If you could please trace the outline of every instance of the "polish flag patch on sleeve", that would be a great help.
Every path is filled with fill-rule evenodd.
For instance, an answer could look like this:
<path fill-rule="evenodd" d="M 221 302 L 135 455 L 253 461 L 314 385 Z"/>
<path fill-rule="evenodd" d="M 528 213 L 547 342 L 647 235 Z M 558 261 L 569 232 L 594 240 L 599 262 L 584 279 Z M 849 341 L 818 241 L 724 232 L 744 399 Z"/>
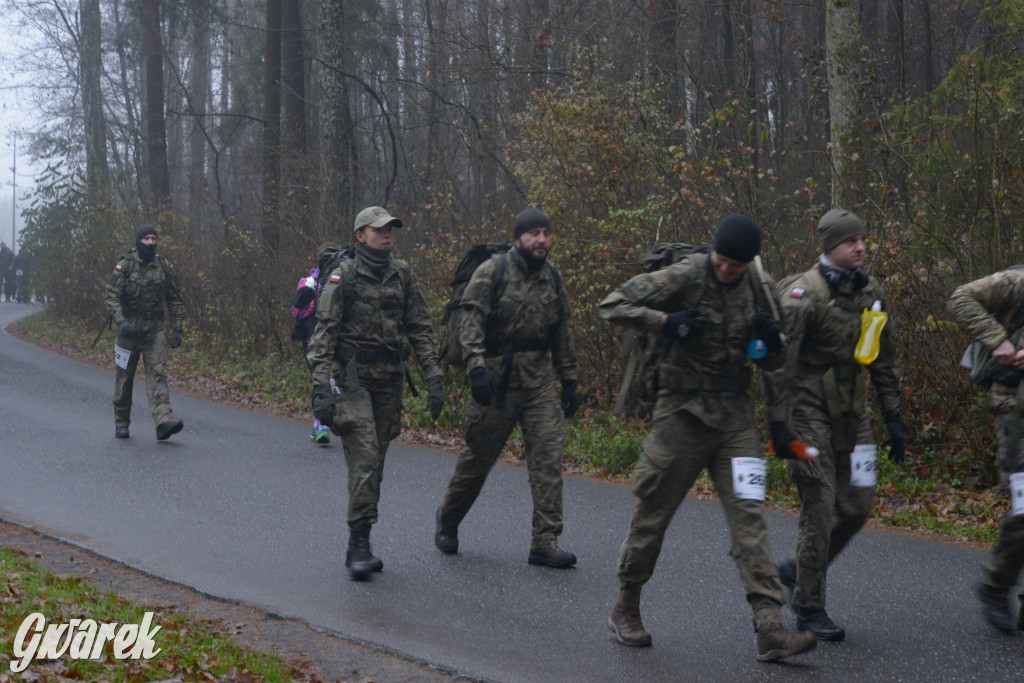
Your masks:
<path fill-rule="evenodd" d="M 340 282 L 341 278 L 340 274 L 335 273 L 330 276 L 329 281 L 336 284 L 336 283 Z"/>
<path fill-rule="evenodd" d="M 802 288 L 794 288 L 791 292 L 791 297 L 800 299 L 804 296 L 805 290 Z"/>
<path fill-rule="evenodd" d="M 118 271 L 122 271 L 123 269 L 120 263 L 119 263 L 115 266 L 115 270 Z"/>

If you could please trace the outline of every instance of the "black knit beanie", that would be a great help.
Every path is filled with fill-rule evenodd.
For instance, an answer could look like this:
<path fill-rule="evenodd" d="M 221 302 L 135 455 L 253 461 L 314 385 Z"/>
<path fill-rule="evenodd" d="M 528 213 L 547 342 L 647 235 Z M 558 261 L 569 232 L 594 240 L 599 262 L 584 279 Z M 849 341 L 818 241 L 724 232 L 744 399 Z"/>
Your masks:
<path fill-rule="evenodd" d="M 714 251 L 725 257 L 741 263 L 749 263 L 759 254 L 761 246 L 761 228 L 753 219 L 745 215 L 733 214 L 722 219 L 715 233 L 713 245 Z"/>
<path fill-rule="evenodd" d="M 551 225 L 550 221 L 544 212 L 537 208 L 533 207 L 529 207 L 518 214 L 515 219 L 514 224 L 514 239 L 518 240 L 523 234 L 536 228 L 545 227 L 550 229 Z"/>

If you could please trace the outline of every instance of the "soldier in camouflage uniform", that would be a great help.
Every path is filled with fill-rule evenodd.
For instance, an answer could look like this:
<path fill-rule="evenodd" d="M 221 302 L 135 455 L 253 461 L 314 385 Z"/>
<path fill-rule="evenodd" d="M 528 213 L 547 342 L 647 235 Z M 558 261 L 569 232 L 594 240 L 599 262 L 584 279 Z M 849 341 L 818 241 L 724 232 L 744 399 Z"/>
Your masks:
<path fill-rule="evenodd" d="M 1024 270 L 1011 268 L 958 287 L 950 298 L 949 307 L 954 317 L 976 342 L 983 344 L 992 354 L 993 360 L 1002 366 L 1024 370 L 1024 326 L 1010 324 L 1012 318 L 1020 318 L 1024 308 Z M 1014 626 L 1007 595 L 1014 586 L 1024 565 L 1024 513 L 1014 514 L 1012 506 L 1003 519 L 1000 536 L 992 553 L 983 568 L 983 578 L 977 590 L 986 620 L 995 628 L 1010 634 Z M 994 413 L 1000 464 L 1000 484 L 1009 490 L 1019 509 L 1024 503 L 1024 456 L 1021 420 L 1024 406 L 1024 382 L 1015 388 L 997 381 L 992 383 L 990 393 L 990 406 Z M 1017 626 L 1024 629 L 1024 609 Z"/>
<path fill-rule="evenodd" d="M 157 232 L 153 226 L 145 225 L 136 231 L 136 248 L 123 256 L 116 266 L 107 283 L 105 304 L 117 329 L 116 356 L 117 365 L 114 400 L 115 438 L 128 438 L 134 378 L 139 359 L 143 358 L 146 369 L 148 403 L 156 426 L 157 439 L 164 440 L 183 429 L 183 421 L 175 418 L 171 408 L 165 370 L 168 346 L 176 349 L 182 342 L 182 325 L 185 309 L 173 267 L 166 259 L 156 254 Z M 165 306 L 169 317 L 169 326 L 172 331 L 169 341 L 164 326 Z"/>
<path fill-rule="evenodd" d="M 307 356 L 313 379 L 313 405 L 316 418 L 341 438 L 348 468 L 348 523 L 350 534 L 346 563 L 352 580 L 366 580 L 372 572 L 381 572 L 384 563 L 371 552 L 369 537 L 372 525 L 376 523 L 385 456 L 391 441 L 400 434 L 404 369 L 404 342 L 408 339 L 425 374 L 428 388 L 428 406 L 435 420 L 443 408 L 443 389 L 436 342 L 428 310 L 408 262 L 392 257 L 392 230 L 403 226 L 382 207 L 370 207 L 359 212 L 354 223 L 355 258 L 343 260 L 326 278 L 317 307 L 317 324 L 308 344 Z"/>
<path fill-rule="evenodd" d="M 599 303 L 599 314 L 603 319 L 635 329 L 662 332 L 666 344 L 658 368 L 658 396 L 653 410 L 652 430 L 644 442 L 644 450 L 631 476 L 630 489 L 639 498 L 618 557 L 619 594 L 608 624 L 620 643 L 632 646 L 650 646 L 651 637 L 642 624 L 639 608 L 641 589 L 652 576 L 669 523 L 702 469 L 707 469 L 722 502 L 732 537 L 731 552 L 754 615 L 758 661 L 773 661 L 805 652 L 817 644 L 813 633 L 793 634 L 782 623 L 781 606 L 786 601 L 770 551 L 764 516 L 765 469 L 755 431 L 754 401 L 750 391 L 751 369 L 748 364 L 748 348 L 758 367 L 769 369 L 780 366 L 785 348 L 778 323 L 772 318 L 766 292 L 747 269 L 761 247 L 761 228 L 748 216 L 734 215 L 724 218 L 717 229 L 711 254 L 693 254 L 664 269 L 634 277 Z M 767 350 L 754 351 L 751 341 L 760 338 Z"/>
<path fill-rule="evenodd" d="M 575 565 L 577 556 L 559 548 L 556 542 L 563 529 L 561 465 L 566 434 L 564 419 L 573 415 L 580 404 L 576 389 L 577 359 L 568 330 L 571 308 L 559 271 L 547 257 L 551 244 L 551 223 L 541 210 L 530 207 L 517 215 L 514 224 L 515 246 L 507 253 L 496 255 L 476 269 L 463 295 L 462 305 L 467 311 L 460 337 L 474 401 L 467 405 L 463 433 L 467 447 L 459 456 L 436 518 L 435 545 L 447 555 L 458 552 L 458 527 L 473 504 L 517 421 L 522 429 L 534 509 L 529 564 L 565 568 Z M 497 301 L 491 301 L 502 277 L 506 283 Z M 556 375 L 561 381 L 561 398 L 554 388 Z"/>
<path fill-rule="evenodd" d="M 820 450 L 816 460 L 790 460 L 787 464 L 791 480 L 798 486 L 801 504 L 796 558 L 781 561 L 778 574 L 791 596 L 799 630 L 812 630 L 820 640 L 840 641 L 846 632 L 832 621 L 825 609 L 827 568 L 869 518 L 875 492 L 876 454 L 870 422 L 865 405 L 865 373 L 853 354 L 861 334 L 862 312 L 878 303 L 879 310 L 887 310 L 885 294 L 877 280 L 861 269 L 866 259 L 865 226 L 854 213 L 834 208 L 821 218 L 817 233 L 823 252 L 816 267 L 790 280 L 778 291 L 790 344 L 784 368 L 765 377 L 767 414 L 774 446 L 778 447 L 797 439 Z M 891 437 L 889 456 L 895 463 L 904 461 L 905 441 L 900 415 L 900 374 L 894 350 L 894 322 L 889 318 L 882 330 L 877 357 L 866 368 L 881 403 L 882 415 Z M 785 427 L 792 424 L 794 434 Z"/>

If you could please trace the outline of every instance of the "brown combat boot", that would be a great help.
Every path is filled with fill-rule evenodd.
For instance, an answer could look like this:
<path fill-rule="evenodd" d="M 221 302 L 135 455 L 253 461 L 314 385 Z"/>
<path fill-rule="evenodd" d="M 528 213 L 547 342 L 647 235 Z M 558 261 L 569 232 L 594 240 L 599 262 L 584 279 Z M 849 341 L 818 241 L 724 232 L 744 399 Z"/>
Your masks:
<path fill-rule="evenodd" d="M 817 638 L 812 630 L 794 633 L 785 628 L 782 624 L 774 623 L 764 623 L 757 630 L 757 653 L 756 660 L 761 661 L 776 661 L 807 652 L 817 646 Z"/>
<path fill-rule="evenodd" d="M 652 643 L 651 635 L 645 629 L 642 623 L 639 608 L 625 608 L 616 604 L 611 615 L 606 622 L 610 630 L 614 632 L 619 643 L 634 647 L 649 647 Z"/>

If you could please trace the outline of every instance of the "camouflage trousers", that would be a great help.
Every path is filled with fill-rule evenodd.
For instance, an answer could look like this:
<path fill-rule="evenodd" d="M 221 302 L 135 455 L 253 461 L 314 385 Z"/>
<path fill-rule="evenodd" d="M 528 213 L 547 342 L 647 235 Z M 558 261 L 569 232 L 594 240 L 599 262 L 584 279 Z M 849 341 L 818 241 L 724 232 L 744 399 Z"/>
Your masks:
<path fill-rule="evenodd" d="M 795 410 L 791 427 L 799 439 L 820 450 L 815 461 L 787 460 L 788 474 L 797 487 L 801 501 L 801 510 L 798 529 L 796 567 L 797 571 L 796 584 L 792 598 L 793 606 L 808 610 L 825 608 L 826 599 L 826 579 L 828 566 L 863 526 L 870 515 L 876 487 L 852 486 L 851 481 L 851 452 L 837 452 L 833 445 L 833 431 L 828 412 L 813 410 L 804 403 Z M 869 418 L 865 412 L 861 415 L 857 437 L 857 444 L 872 444 L 873 440 Z"/>
<path fill-rule="evenodd" d="M 1013 516 L 1011 508 L 1003 518 L 1000 536 L 993 551 L 983 566 L 983 582 L 1000 591 L 1006 591 L 1013 588 L 1024 566 L 1024 514 Z M 1010 474 L 1024 472 L 1024 425 L 1020 424 L 1020 415 L 1016 413 L 1004 413 L 995 414 L 995 420 L 1000 466 L 1000 482 L 1004 489 L 1008 487 Z M 1014 431 L 1017 437 L 1017 448 L 1012 448 Z"/>
<path fill-rule="evenodd" d="M 438 512 L 438 521 L 444 528 L 457 528 L 474 503 L 486 479 L 517 422 L 523 432 L 525 455 L 533 502 L 531 549 L 545 548 L 555 544 L 563 529 L 561 468 L 566 431 L 561 404 L 552 382 L 542 387 L 531 389 L 508 389 L 505 407 L 481 406 L 474 401 L 468 402 L 463 430 L 466 446 L 459 456 Z"/>
<path fill-rule="evenodd" d="M 348 473 L 348 527 L 353 528 L 376 524 L 378 518 L 378 508 L 385 456 L 391 441 L 397 437 L 401 430 L 402 396 L 403 389 L 402 376 L 398 375 L 394 379 L 362 378 L 344 383 L 345 392 L 336 398 L 336 416 L 331 430 L 341 437 Z"/>
<path fill-rule="evenodd" d="M 140 326 L 137 335 L 134 339 L 125 339 L 118 335 L 115 342 L 119 346 L 132 352 L 126 368 L 117 367 L 113 402 L 116 426 L 129 427 L 133 396 L 134 377 L 140 358 L 144 361 L 146 373 L 146 385 L 148 402 L 155 425 L 159 425 L 174 419 L 165 372 L 168 354 L 167 338 L 163 326 L 153 327 L 148 329 Z"/>
<path fill-rule="evenodd" d="M 761 458 L 761 449 L 753 428 L 727 432 L 712 429 L 688 412 L 660 412 L 656 404 L 651 433 L 645 439 L 643 452 L 634 470 L 630 483 L 631 490 L 639 499 L 633 511 L 628 534 L 619 551 L 617 571 L 620 587 L 617 603 L 622 607 L 639 608 L 641 588 L 652 576 L 670 521 L 702 470 L 707 470 L 718 493 L 728 524 L 732 541 L 730 555 L 738 568 L 747 599 L 753 610 L 755 628 L 765 623 L 782 623 L 780 610 L 785 598 L 770 549 L 762 501 L 735 498 L 733 490 L 733 458 Z"/>

